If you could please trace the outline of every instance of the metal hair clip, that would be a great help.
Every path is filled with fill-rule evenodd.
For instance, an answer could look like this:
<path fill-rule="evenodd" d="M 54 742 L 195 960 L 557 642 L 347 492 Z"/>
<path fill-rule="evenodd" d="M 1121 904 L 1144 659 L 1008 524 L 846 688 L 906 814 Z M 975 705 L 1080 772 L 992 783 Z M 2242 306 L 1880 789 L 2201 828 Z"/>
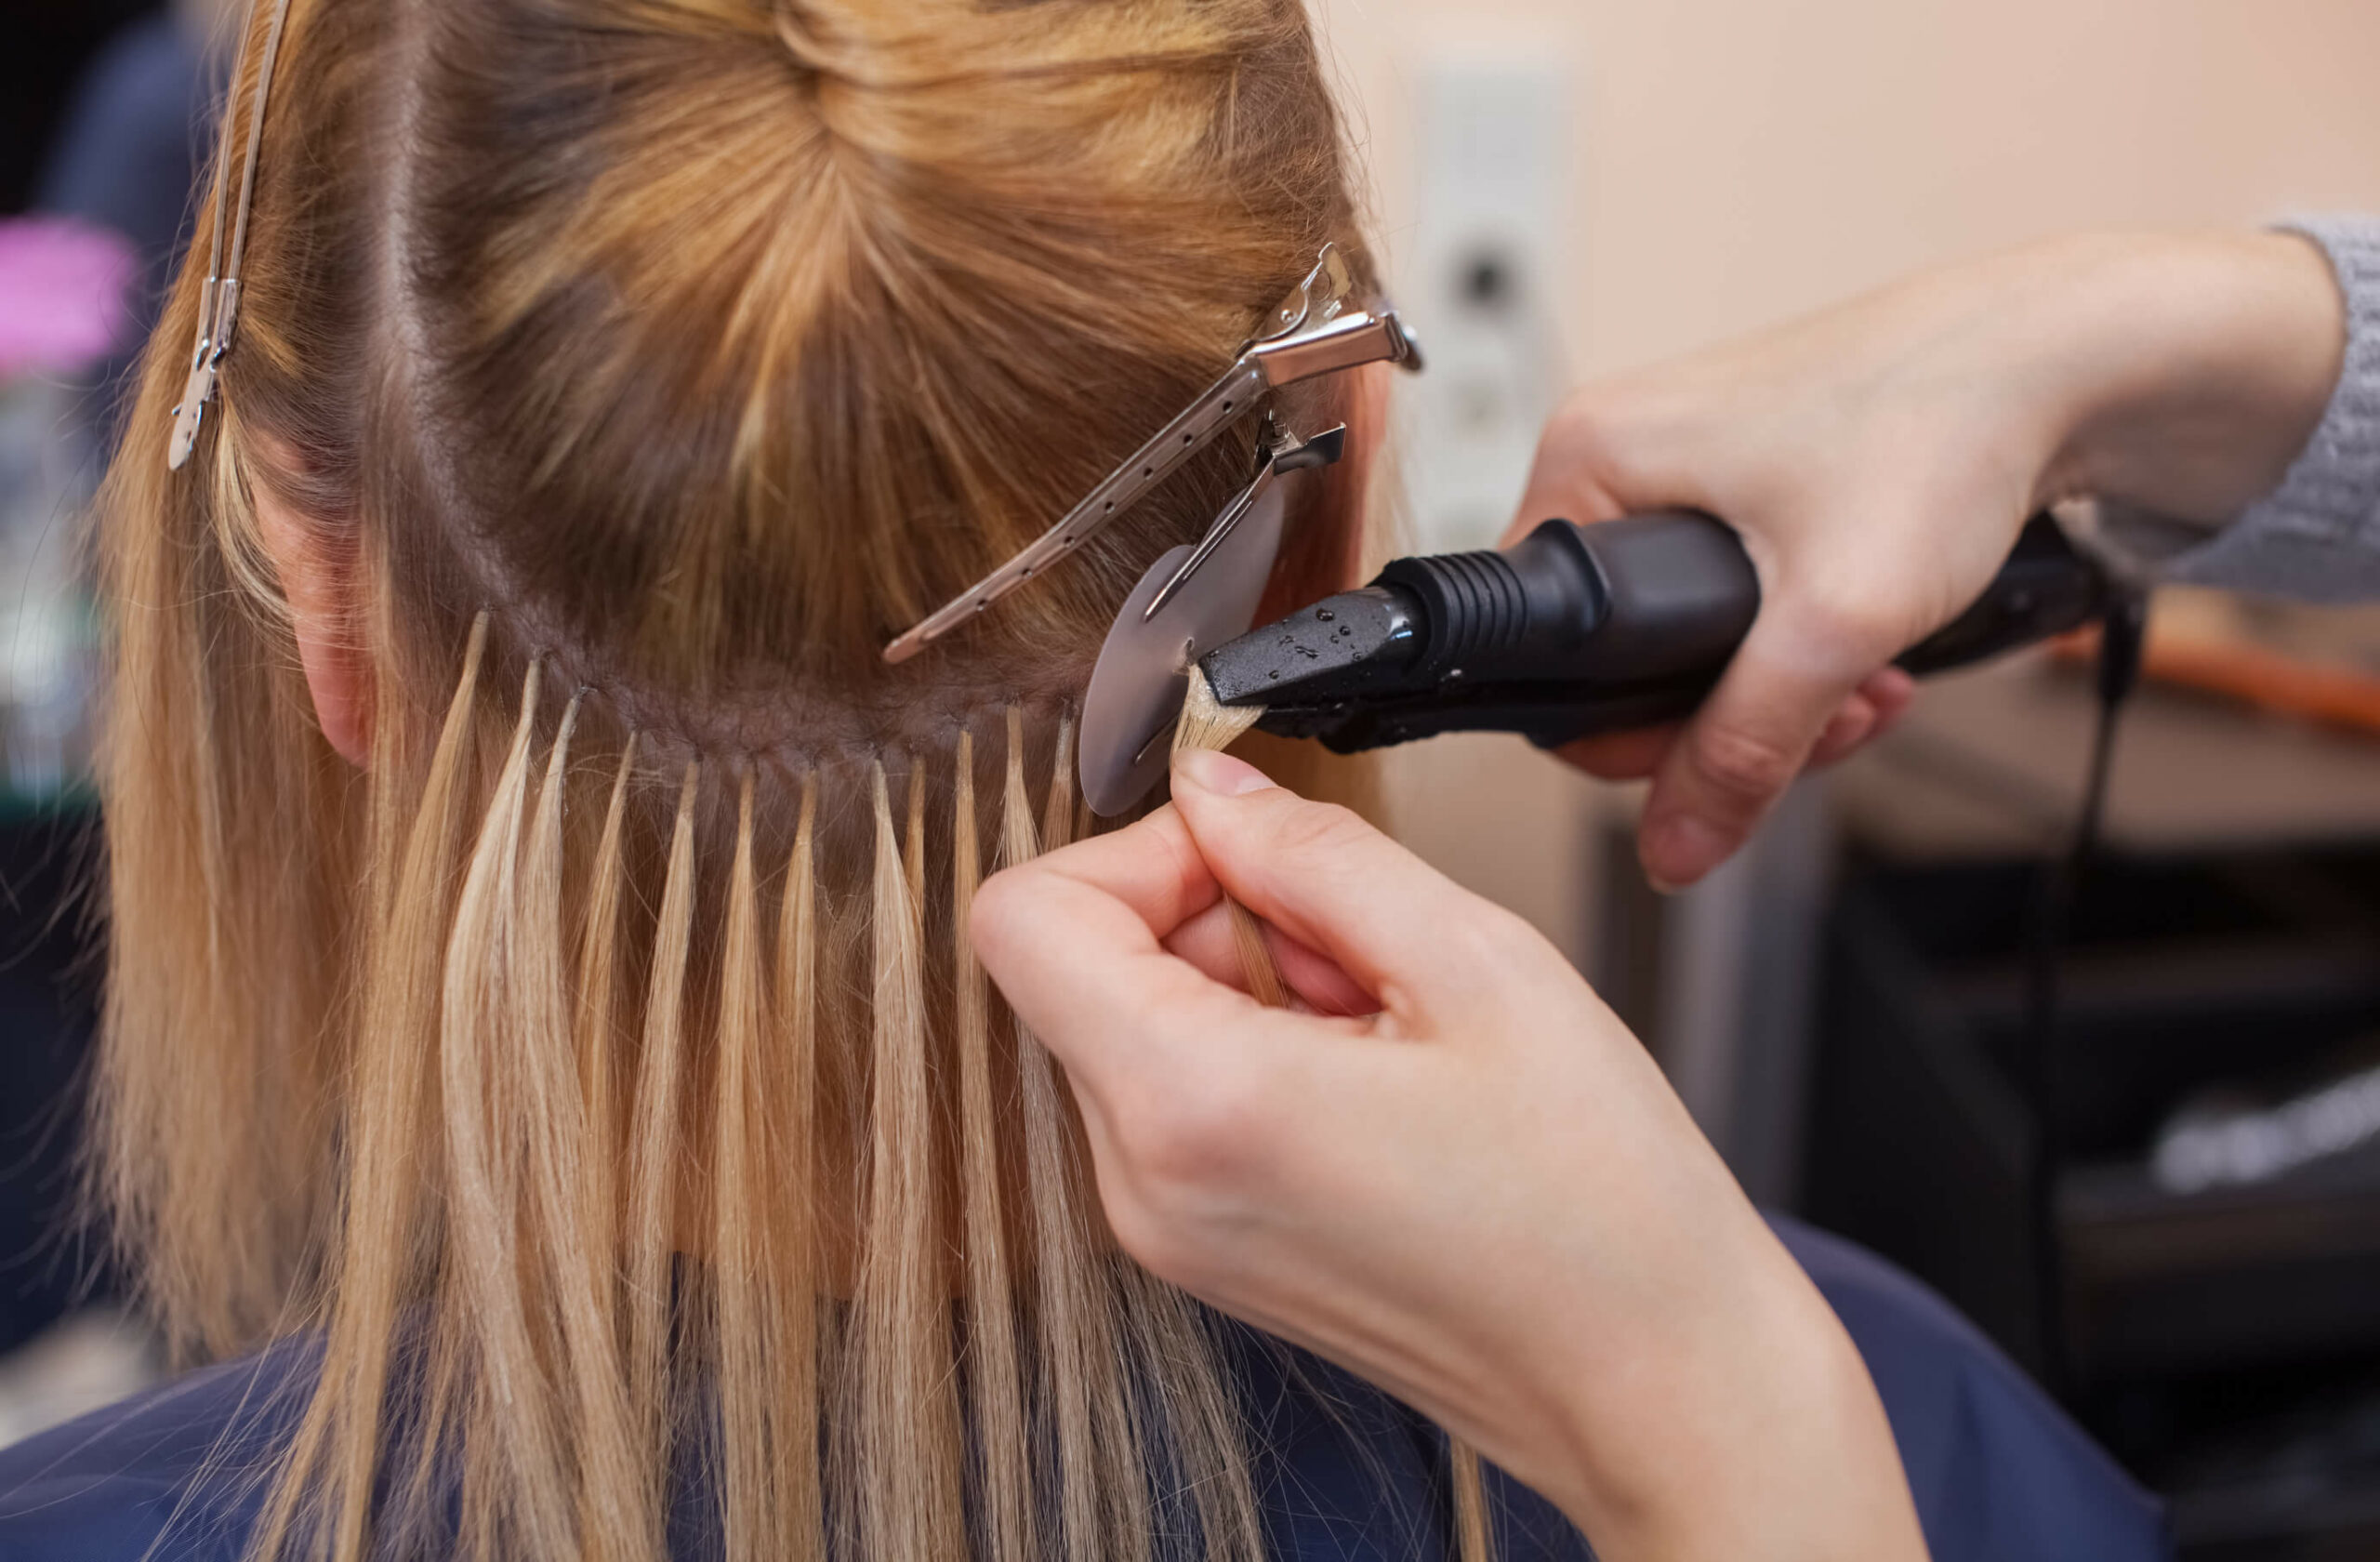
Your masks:
<path fill-rule="evenodd" d="M 260 152 L 264 118 L 291 1 L 277 0 L 265 42 L 250 113 L 235 227 L 226 254 L 226 223 L 230 187 L 227 168 L 216 179 L 208 275 L 202 292 L 197 338 L 185 387 L 175 415 L 168 457 L 169 470 L 179 470 L 191 460 L 203 425 L 206 406 L 218 394 L 220 364 L 231 349 L 240 312 L 243 264 Z M 258 0 L 251 0 L 242 37 L 252 32 Z M 227 114 L 222 132 L 227 139 L 232 125 Z"/>
<path fill-rule="evenodd" d="M 1334 245 L 1325 245 L 1315 268 L 1266 317 L 1263 330 L 1245 346 L 1229 370 L 1046 533 L 972 589 L 890 642 L 883 654 L 886 662 L 903 662 L 1078 549 L 1116 517 L 1243 417 L 1263 407 L 1271 391 L 1290 384 L 1382 360 L 1419 369 L 1420 351 L 1392 307 L 1380 300 L 1355 304 L 1352 273 Z M 1152 613 L 1201 564 L 1277 472 L 1302 452 L 1316 452 L 1308 466 L 1336 458 L 1338 430 L 1302 443 L 1290 439 L 1286 449 L 1266 445 L 1254 484 L 1217 522 L 1207 541 L 1156 601 Z"/>

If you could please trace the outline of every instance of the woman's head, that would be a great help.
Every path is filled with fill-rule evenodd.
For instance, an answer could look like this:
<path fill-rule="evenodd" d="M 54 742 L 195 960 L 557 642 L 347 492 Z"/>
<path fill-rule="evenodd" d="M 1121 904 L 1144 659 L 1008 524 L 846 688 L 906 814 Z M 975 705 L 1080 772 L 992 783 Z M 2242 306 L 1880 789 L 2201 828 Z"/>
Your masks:
<path fill-rule="evenodd" d="M 881 668 L 879 644 L 1015 551 L 1207 382 L 1326 241 L 1360 252 L 1331 110 L 1293 0 L 774 5 L 765 0 L 502 0 L 299 11 L 274 113 L 250 258 L 244 347 L 226 371 L 228 457 L 271 483 L 253 434 L 275 436 L 301 469 L 281 476 L 331 548 L 357 549 L 400 645 L 374 646 L 431 689 L 447 681 L 472 613 L 488 608 L 497 667 L 541 652 L 628 719 L 709 751 L 920 741 L 922 722 L 1016 695 L 1064 697 L 1134 573 L 1215 512 L 1247 447 L 1218 449 L 1117 526 L 1114 536 L 915 670 Z"/>
<path fill-rule="evenodd" d="M 887 668 L 879 647 L 1033 537 L 1214 376 L 1327 241 L 1364 262 L 1334 118 L 1299 0 L 297 0 L 266 118 L 237 348 L 192 470 L 168 477 L 161 449 L 203 279 L 188 267 L 172 298 L 101 520 L 121 646 L 108 775 L 113 953 L 104 1090 L 110 1195 L 169 1320 L 207 1350 L 301 1325 L 326 1330 L 326 1364 L 273 1523 L 356 1552 L 376 1481 L 453 1482 L 470 1546 L 645 1555 L 656 1545 L 670 1471 L 706 1460 L 732 1551 L 814 1555 L 822 1523 L 850 1525 L 873 1555 L 945 1555 L 962 1531 L 1005 1556 L 1059 1538 L 1076 1556 L 1133 1555 L 1175 1518 L 1216 1555 L 1253 1544 L 1236 1434 L 1187 1306 L 1105 1252 L 1048 1061 L 1000 1020 L 963 943 L 974 877 L 1073 830 L 1064 716 L 1130 581 L 1165 548 L 1195 536 L 1247 469 L 1246 440 L 1211 449 L 1075 559 L 907 665 Z M 1355 539 L 1362 460 L 1307 496 L 1276 580 L 1284 592 L 1341 585 Z M 254 94 L 250 46 L 231 123 Z"/>

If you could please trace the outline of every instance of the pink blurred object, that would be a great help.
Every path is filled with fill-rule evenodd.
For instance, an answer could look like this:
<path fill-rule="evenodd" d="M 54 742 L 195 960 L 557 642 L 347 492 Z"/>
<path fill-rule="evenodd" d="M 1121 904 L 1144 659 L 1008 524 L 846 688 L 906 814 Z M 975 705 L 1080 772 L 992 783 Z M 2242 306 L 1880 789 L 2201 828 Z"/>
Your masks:
<path fill-rule="evenodd" d="M 0 379 L 30 373 L 69 375 L 86 369 L 107 355 L 128 328 L 127 297 L 139 268 L 129 242 L 110 230 L 71 218 L 36 217 L 0 220 Z"/>

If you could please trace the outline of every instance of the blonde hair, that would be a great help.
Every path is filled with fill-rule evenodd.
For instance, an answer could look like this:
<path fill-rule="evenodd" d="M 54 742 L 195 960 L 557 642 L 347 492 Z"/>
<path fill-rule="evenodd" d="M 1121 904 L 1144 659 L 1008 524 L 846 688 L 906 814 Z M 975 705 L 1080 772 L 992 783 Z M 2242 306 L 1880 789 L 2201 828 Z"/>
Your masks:
<path fill-rule="evenodd" d="M 908 668 L 881 667 L 875 647 L 1012 550 L 1198 388 L 1327 240 L 1364 261 L 1331 111 L 1297 0 L 1056 0 L 989 9 L 954 0 L 298 0 L 268 120 L 239 344 L 195 469 L 168 481 L 160 448 L 204 280 L 187 266 L 171 296 L 99 521 L 118 629 L 106 783 L 112 956 L 99 1095 L 102 1189 L 157 1311 L 189 1355 L 313 1330 L 321 1362 L 252 1546 L 255 1554 L 661 1556 L 690 1483 L 729 1558 L 1254 1558 L 1263 1547 L 1245 1428 L 1206 1313 L 1117 1253 L 1104 1233 L 1063 1076 L 989 991 L 964 933 L 979 877 L 1078 834 L 1068 705 L 1129 580 L 1220 506 L 1249 450 L 1212 450 L 1076 560 Z M 323 742 L 257 510 L 260 487 L 307 520 L 306 548 L 355 588 L 342 634 L 370 673 L 370 763 L 352 772 Z M 1343 483 L 1318 495 L 1276 576 L 1287 594 L 1328 589 L 1357 504 Z M 1458 1528 L 1483 1552 L 1476 1465 L 1457 1454 Z"/>

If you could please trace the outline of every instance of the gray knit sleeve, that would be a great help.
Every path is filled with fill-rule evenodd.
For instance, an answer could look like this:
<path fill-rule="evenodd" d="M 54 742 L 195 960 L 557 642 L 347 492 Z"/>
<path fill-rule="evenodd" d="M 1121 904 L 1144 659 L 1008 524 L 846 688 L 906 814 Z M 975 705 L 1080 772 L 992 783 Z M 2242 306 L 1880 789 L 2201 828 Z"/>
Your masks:
<path fill-rule="evenodd" d="M 2314 240 L 2329 256 L 2346 304 L 2347 335 L 2342 376 L 2320 425 L 2279 487 L 2218 533 L 2169 559 L 2162 572 L 2168 579 L 2333 602 L 2380 598 L 2380 218 L 2335 217 L 2292 220 L 2281 226 Z"/>

